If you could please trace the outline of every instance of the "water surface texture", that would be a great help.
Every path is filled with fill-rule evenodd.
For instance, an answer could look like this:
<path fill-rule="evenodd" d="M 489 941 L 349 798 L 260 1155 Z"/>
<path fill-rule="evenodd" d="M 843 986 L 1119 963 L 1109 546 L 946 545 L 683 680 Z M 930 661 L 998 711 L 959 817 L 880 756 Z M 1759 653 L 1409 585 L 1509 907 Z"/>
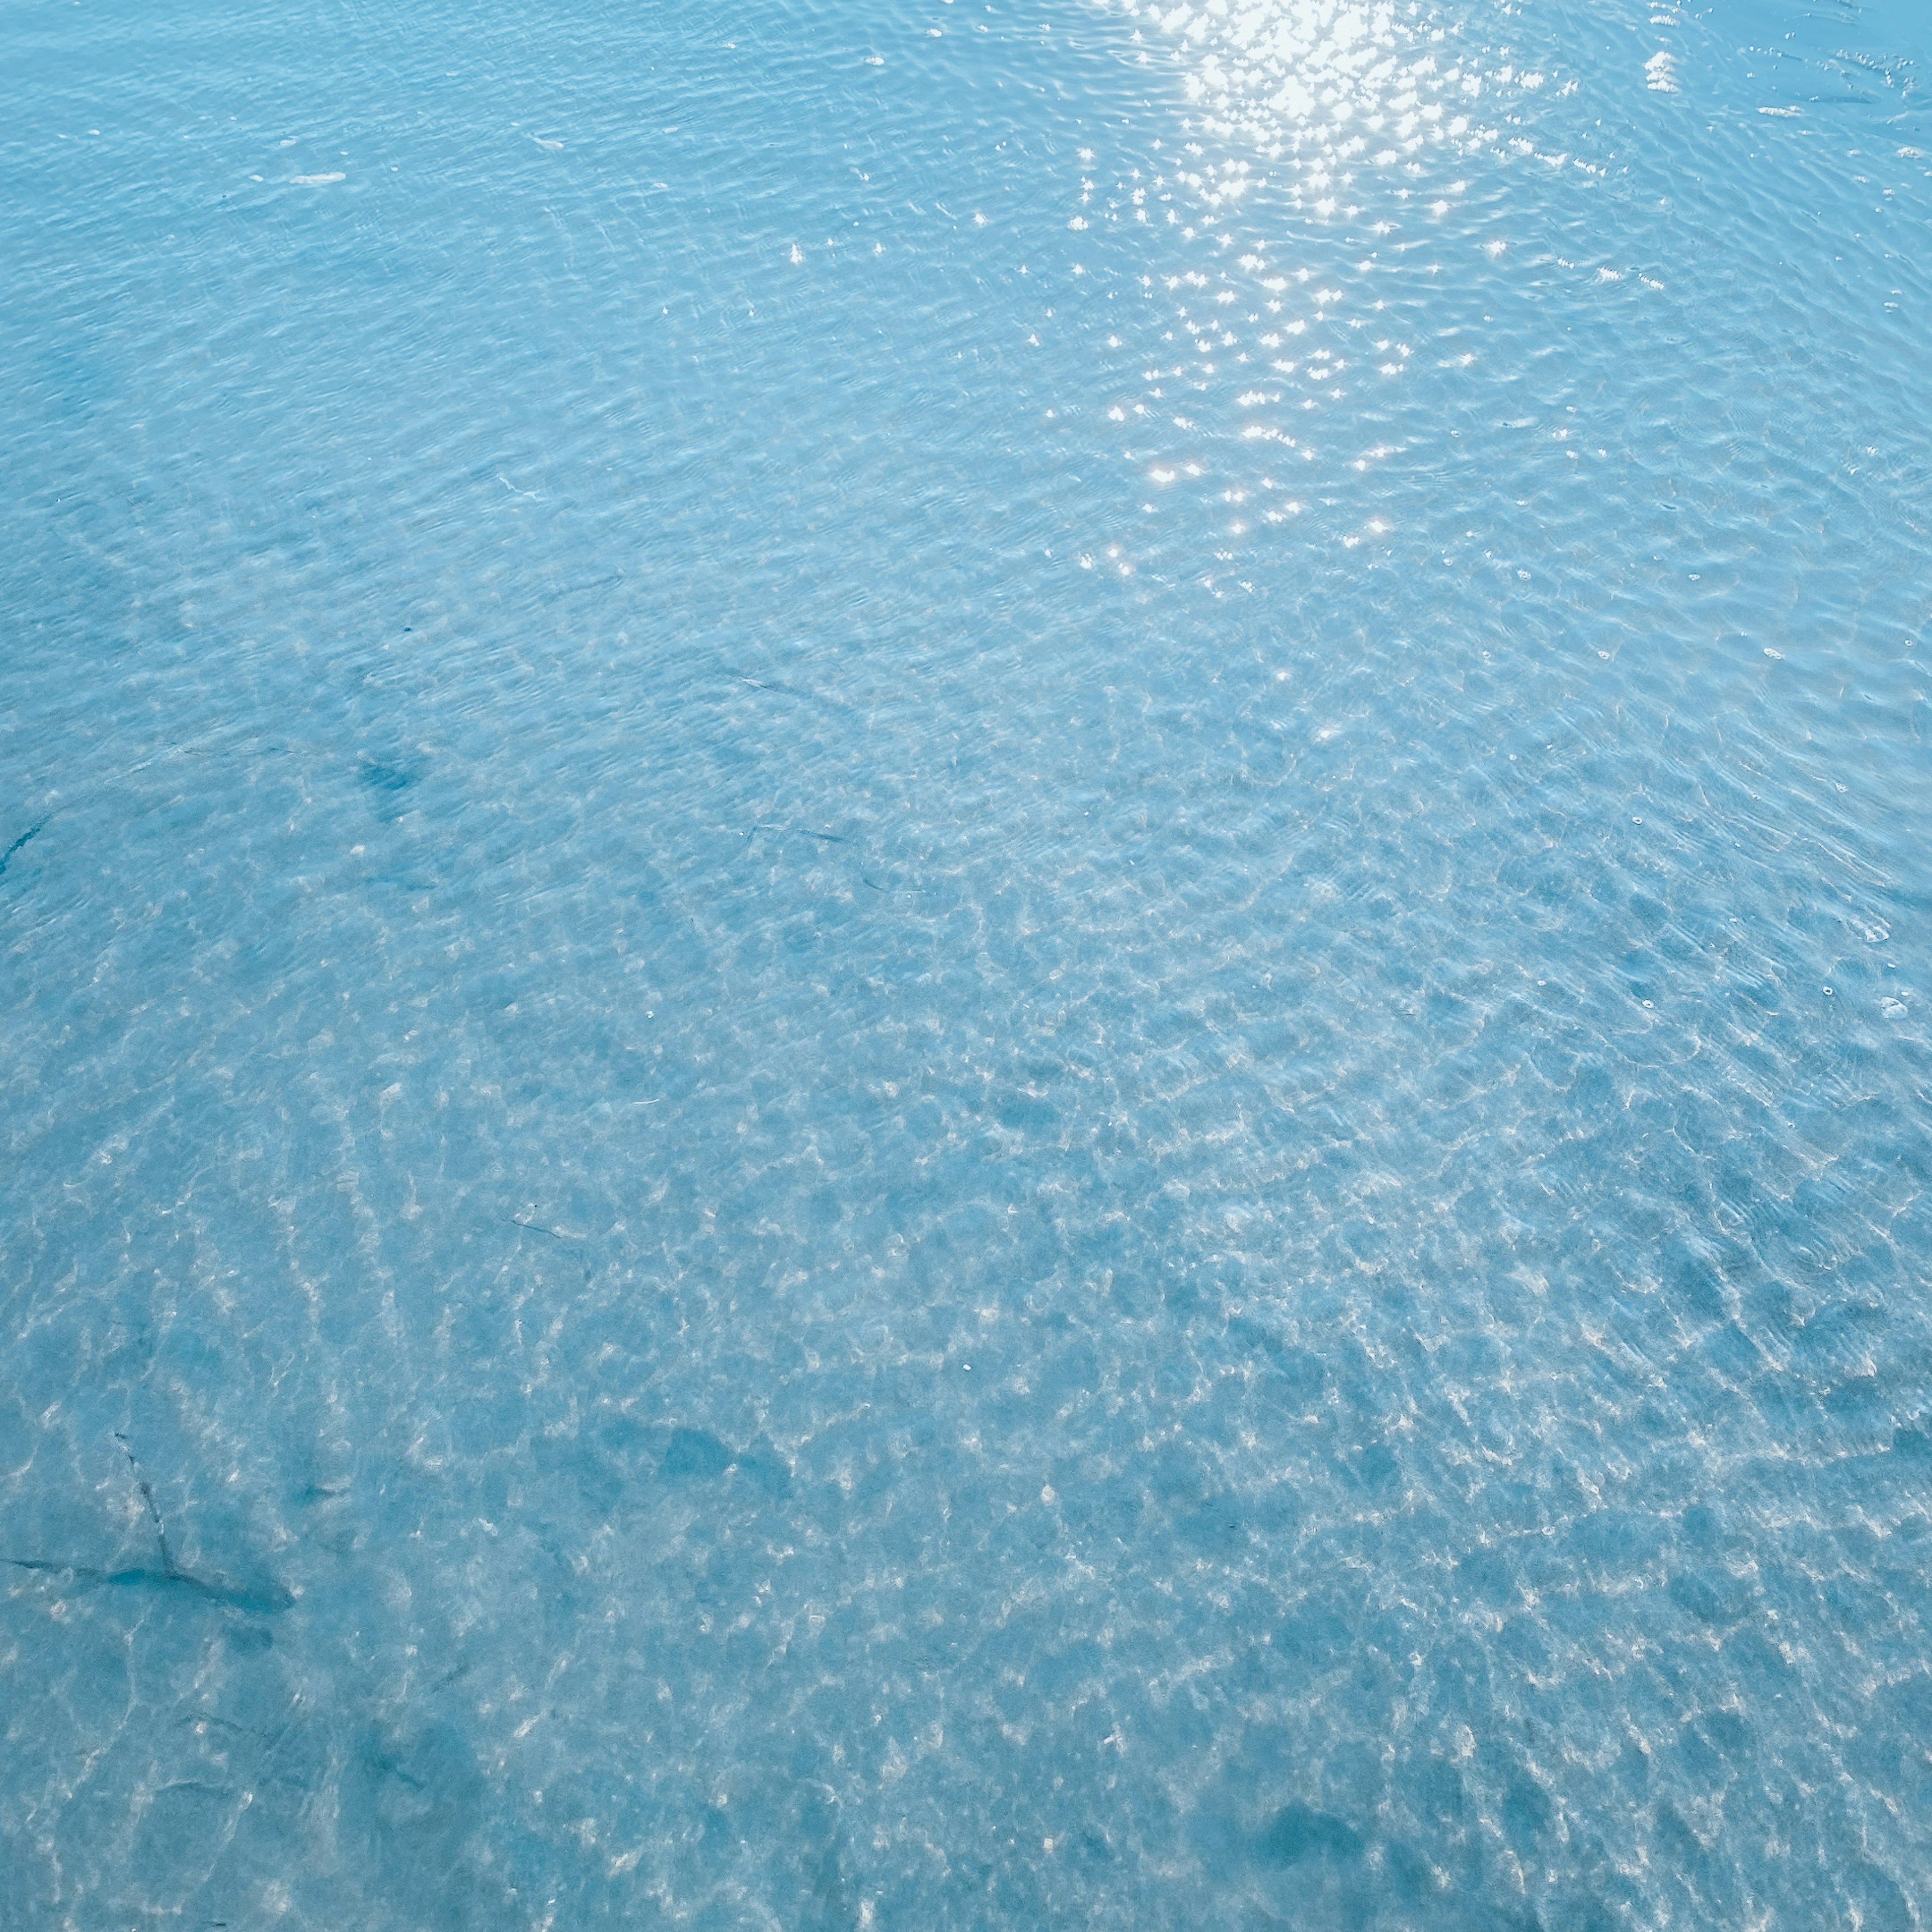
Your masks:
<path fill-rule="evenodd" d="M 1924 659 L 1932 650 L 1932 32 L 1916 3 L 1042 0 L 14 0 L 0 22 L 0 1816 L 8 1925 L 491 1932 L 586 1928 L 1873 1928 L 1932 1924 L 1932 796 Z"/>

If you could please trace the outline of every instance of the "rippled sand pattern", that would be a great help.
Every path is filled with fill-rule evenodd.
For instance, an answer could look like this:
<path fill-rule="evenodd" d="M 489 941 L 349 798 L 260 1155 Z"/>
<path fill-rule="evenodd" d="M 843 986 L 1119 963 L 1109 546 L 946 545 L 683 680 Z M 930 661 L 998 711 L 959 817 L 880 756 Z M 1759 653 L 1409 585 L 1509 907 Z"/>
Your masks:
<path fill-rule="evenodd" d="M 1932 140 L 1924 22 L 1904 8 L 1320 4 L 378 6 L 19 5 L 0 26 L 8 492 L 0 503 L 0 1807 L 8 1924 L 40 1932 L 154 1924 L 418 1932 L 593 1927 L 1912 1928 L 1932 1920 L 1932 1244 L 1926 652 L 1932 649 Z"/>

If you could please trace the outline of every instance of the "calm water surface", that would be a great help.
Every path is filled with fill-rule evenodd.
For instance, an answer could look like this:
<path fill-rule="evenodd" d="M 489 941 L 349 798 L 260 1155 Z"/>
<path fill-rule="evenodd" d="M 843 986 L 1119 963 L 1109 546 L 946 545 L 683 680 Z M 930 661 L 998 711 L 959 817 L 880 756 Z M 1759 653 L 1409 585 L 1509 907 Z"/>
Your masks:
<path fill-rule="evenodd" d="M 1932 31 L 1916 4 L 922 0 L 15 2 L 0 22 L 0 1809 L 9 1925 L 490 1932 L 584 1928 L 1883 1928 L 1932 1920 L 1932 792 L 1924 658 L 1932 650 Z"/>

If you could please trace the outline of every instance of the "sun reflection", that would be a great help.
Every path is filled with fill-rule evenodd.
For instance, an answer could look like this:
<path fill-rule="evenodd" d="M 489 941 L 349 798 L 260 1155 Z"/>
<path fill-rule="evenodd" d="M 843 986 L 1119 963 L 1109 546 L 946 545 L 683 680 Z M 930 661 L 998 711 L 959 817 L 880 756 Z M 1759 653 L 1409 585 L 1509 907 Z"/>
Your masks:
<path fill-rule="evenodd" d="M 1504 62 L 1486 70 L 1480 56 L 1437 52 L 1447 34 L 1417 9 L 1389 4 L 1336 4 L 1334 0 L 1255 0 L 1246 6 L 1211 0 L 1199 8 L 1183 4 L 1133 8 L 1134 16 L 1188 51 L 1190 67 L 1184 83 L 1188 101 L 1203 110 L 1204 130 L 1222 140 L 1232 136 L 1267 160 L 1298 160 L 1306 188 L 1320 191 L 1354 187 L 1354 164 L 1366 155 L 1384 167 L 1443 142 L 1469 137 L 1484 99 L 1501 86 L 1539 87 L 1541 74 L 1520 75 Z M 1214 176 L 1210 206 L 1238 200 L 1253 185 L 1251 166 L 1238 156 L 1204 172 Z M 1318 199 L 1340 202 L 1331 192 Z"/>
<path fill-rule="evenodd" d="M 1588 159 L 1541 146 L 1526 99 L 1542 90 L 1566 98 L 1577 84 L 1520 63 L 1508 40 L 1510 8 L 1498 10 L 1494 44 L 1467 8 L 1463 19 L 1414 0 L 1094 0 L 1126 28 L 1138 64 L 1169 65 L 1178 82 L 1174 128 L 1118 170 L 1096 149 L 1083 149 L 1071 225 L 1108 230 L 1124 241 L 1136 224 L 1160 224 L 1167 267 L 1138 278 L 1150 296 L 1163 286 L 1173 304 L 1137 346 L 1110 334 L 1108 348 L 1138 349 L 1142 388 L 1109 397 L 1101 412 L 1109 423 L 1166 424 L 1166 446 L 1119 451 L 1155 490 L 1144 514 L 1180 508 L 1189 479 L 1208 476 L 1210 492 L 1234 503 L 1255 481 L 1232 448 L 1315 466 L 1310 477 L 1381 470 L 1395 447 L 1347 434 L 1348 416 L 1432 371 L 1469 369 L 1478 355 L 1419 356 L 1414 296 L 1444 268 L 1436 250 L 1465 240 L 1495 263 L 1510 250 L 1504 238 L 1468 232 L 1488 213 L 1496 174 L 1534 158 L 1552 170 L 1601 171 Z M 1215 562 L 1226 564 L 1305 511 L 1265 483 L 1266 499 L 1232 524 L 1221 520 Z M 1352 549 L 1388 536 L 1404 520 L 1365 515 L 1344 530 L 1324 517 L 1308 536 Z M 1410 312 L 1388 312 L 1388 275 L 1400 269 Z M 1344 431 L 1346 452 L 1318 434 L 1326 423 Z"/>

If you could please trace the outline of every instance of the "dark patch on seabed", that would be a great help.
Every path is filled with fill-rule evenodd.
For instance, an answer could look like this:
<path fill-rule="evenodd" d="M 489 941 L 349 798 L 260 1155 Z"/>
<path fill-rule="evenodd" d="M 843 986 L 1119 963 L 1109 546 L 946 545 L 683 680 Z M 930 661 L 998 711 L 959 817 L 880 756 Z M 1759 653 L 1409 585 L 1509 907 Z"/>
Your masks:
<path fill-rule="evenodd" d="M 19 1570 L 56 1578 L 71 1579 L 81 1589 L 116 1588 L 145 1590 L 164 1597 L 172 1595 L 257 1615 L 273 1615 L 290 1608 L 296 1600 L 291 1593 L 278 1586 L 248 1588 L 174 1569 L 136 1566 L 112 1571 L 91 1567 L 44 1560 L 8 1557 L 0 1560 Z"/>
<path fill-rule="evenodd" d="M 42 820 L 16 837 L 0 856 L 0 875 L 3 875 L 14 856 L 44 830 L 47 820 Z"/>

